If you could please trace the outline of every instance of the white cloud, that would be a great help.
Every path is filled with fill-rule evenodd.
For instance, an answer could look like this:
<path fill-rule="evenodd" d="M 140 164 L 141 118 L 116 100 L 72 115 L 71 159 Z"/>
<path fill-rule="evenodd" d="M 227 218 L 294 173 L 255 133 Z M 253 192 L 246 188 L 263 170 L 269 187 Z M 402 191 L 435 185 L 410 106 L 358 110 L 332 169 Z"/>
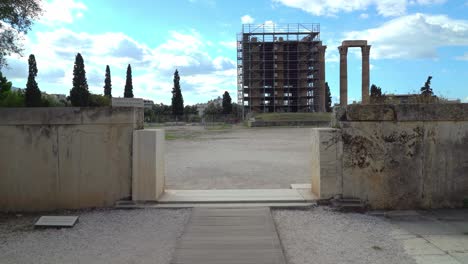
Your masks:
<path fill-rule="evenodd" d="M 362 19 L 366 19 L 370 16 L 366 13 L 363 13 L 358 16 Z"/>
<path fill-rule="evenodd" d="M 367 10 L 369 7 L 374 6 L 379 14 L 383 16 L 396 16 L 405 14 L 408 5 L 421 5 L 440 4 L 445 2 L 447 0 L 351 0 L 353 1 L 347 0 L 272 0 L 275 2 L 291 7 L 300 9 L 317 16 L 333 16 L 341 12 L 350 12 Z"/>
<path fill-rule="evenodd" d="M 458 60 L 467 60 L 468 62 L 468 53 L 467 51 L 464 55 L 458 56 L 455 58 Z"/>
<path fill-rule="evenodd" d="M 464 97 L 466 98 L 462 99 L 463 104 L 464 103 L 468 103 L 468 97 Z"/>
<path fill-rule="evenodd" d="M 229 49 L 232 49 L 233 50 L 237 48 L 237 42 L 235 41 L 220 41 L 219 44 Z"/>
<path fill-rule="evenodd" d="M 249 24 L 254 23 L 254 18 L 249 15 L 245 15 L 241 17 L 241 20 L 242 24 Z"/>
<path fill-rule="evenodd" d="M 38 32 L 34 42 L 27 38 L 25 42 L 25 54 L 35 53 L 39 71 L 38 78 L 39 87 L 45 92 L 68 94 L 72 84 L 73 65 L 76 53 L 80 52 L 84 58 L 86 74 L 90 90 L 94 93 L 102 93 L 104 77 L 105 66 L 109 65 L 111 69 L 113 92 L 114 97 L 123 95 L 126 68 L 128 64 L 132 65 L 134 96 L 148 98 L 158 102 L 170 103 L 173 74 L 177 67 L 180 73 L 185 102 L 189 104 L 207 101 L 215 95 L 221 95 L 226 90 L 235 93 L 236 85 L 236 64 L 232 59 L 220 56 L 214 58 L 207 52 L 213 48 L 208 45 L 206 40 L 196 31 L 183 32 L 171 31 L 165 41 L 156 47 L 149 47 L 145 44 L 141 43 L 122 33 L 110 33 L 99 34 L 79 33 L 66 29 L 57 29 L 47 32 Z M 27 76 L 27 57 L 20 58 L 11 57 L 7 59 L 11 65 L 10 69 L 4 72 L 7 77 L 12 80 L 15 86 L 24 87 Z"/>
<path fill-rule="evenodd" d="M 460 20 L 452 19 L 445 15 L 430 15 L 417 13 L 396 18 L 385 23 L 379 27 L 369 29 L 361 31 L 356 31 L 345 33 L 343 39 L 366 39 L 372 45 L 371 52 L 371 57 L 375 59 L 386 58 L 437 58 L 437 48 L 447 46 L 464 46 L 468 45 L 468 20 Z"/>
<path fill-rule="evenodd" d="M 50 1 L 45 1 L 43 4 L 44 15 L 40 18 L 39 22 L 50 25 L 57 23 L 72 23 L 75 18 L 79 18 L 83 17 L 83 11 L 88 10 L 85 4 L 81 2 L 73 0 L 54 0 Z"/>

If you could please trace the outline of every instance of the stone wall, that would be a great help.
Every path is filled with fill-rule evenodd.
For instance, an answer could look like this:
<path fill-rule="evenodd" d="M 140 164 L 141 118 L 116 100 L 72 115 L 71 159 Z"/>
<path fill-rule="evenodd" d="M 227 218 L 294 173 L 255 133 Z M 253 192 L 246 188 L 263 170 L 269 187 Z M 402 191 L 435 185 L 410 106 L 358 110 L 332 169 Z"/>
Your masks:
<path fill-rule="evenodd" d="M 116 200 L 131 196 L 132 150 L 132 135 L 134 130 L 143 128 L 143 110 L 134 108 L 73 108 L 0 108 L 0 211 L 39 211 L 59 209 L 69 209 L 112 206 Z"/>
<path fill-rule="evenodd" d="M 468 104 L 410 104 L 406 105 L 351 105 L 336 111 L 336 119 L 334 123 L 339 130 L 334 139 L 335 142 L 342 142 L 342 159 L 336 162 L 342 166 L 342 192 L 337 194 L 341 194 L 346 197 L 353 197 L 368 201 L 372 208 L 389 208 L 396 209 L 454 207 L 462 206 L 464 200 L 468 198 Z"/>

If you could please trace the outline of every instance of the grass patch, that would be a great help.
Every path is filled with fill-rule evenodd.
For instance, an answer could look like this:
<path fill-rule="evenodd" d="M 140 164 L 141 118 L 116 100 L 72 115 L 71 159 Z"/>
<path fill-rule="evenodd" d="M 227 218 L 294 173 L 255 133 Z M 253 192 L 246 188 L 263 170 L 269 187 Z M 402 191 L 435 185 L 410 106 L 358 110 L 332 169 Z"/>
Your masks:
<path fill-rule="evenodd" d="M 313 113 L 265 113 L 256 115 L 255 118 L 256 120 L 271 121 L 330 121 L 333 113 L 315 112 Z"/>
<path fill-rule="evenodd" d="M 168 131 L 166 129 L 165 138 L 167 140 L 177 140 L 181 139 L 184 140 L 188 140 L 196 138 L 202 134 L 201 132 L 195 131 L 176 131 L 178 130 Z"/>
<path fill-rule="evenodd" d="M 222 130 L 231 129 L 232 127 L 232 125 L 230 124 L 220 124 L 218 125 L 210 126 L 206 126 L 206 130 L 212 131 L 215 130 Z"/>
<path fill-rule="evenodd" d="M 144 128 L 160 128 L 164 127 L 164 124 L 162 123 L 146 123 L 145 121 L 144 126 Z"/>

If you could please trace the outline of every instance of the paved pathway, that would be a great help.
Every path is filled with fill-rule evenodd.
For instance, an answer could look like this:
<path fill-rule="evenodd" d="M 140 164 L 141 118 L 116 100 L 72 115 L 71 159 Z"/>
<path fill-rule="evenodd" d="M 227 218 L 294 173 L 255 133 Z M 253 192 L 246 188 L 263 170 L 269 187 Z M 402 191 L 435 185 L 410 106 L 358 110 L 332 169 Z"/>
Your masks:
<path fill-rule="evenodd" d="M 194 208 L 192 214 L 190 221 L 187 226 L 183 235 L 178 244 L 171 264 L 284 264 L 286 263 L 276 229 L 269 208 L 265 207 L 258 208 Z"/>

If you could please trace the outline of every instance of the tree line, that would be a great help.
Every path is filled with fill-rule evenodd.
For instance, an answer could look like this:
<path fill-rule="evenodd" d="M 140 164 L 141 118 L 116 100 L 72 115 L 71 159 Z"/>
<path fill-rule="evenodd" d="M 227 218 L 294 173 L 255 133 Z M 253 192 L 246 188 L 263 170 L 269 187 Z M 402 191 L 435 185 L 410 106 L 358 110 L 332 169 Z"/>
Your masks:
<path fill-rule="evenodd" d="M 55 99 L 44 93 L 42 93 L 36 80 L 38 70 L 36 60 L 34 54 L 31 54 L 28 59 L 29 68 L 27 81 L 25 90 L 12 91 L 12 84 L 0 73 L 0 106 L 7 107 L 20 107 L 24 106 L 29 107 L 64 106 L 86 107 L 87 106 L 108 106 L 111 104 L 112 90 L 111 75 L 109 65 L 106 66 L 106 71 L 104 83 L 104 95 L 93 94 L 89 91 L 87 81 L 84 61 L 82 56 L 79 52 L 75 58 L 72 87 L 65 101 L 60 103 L 54 102 Z M 133 90 L 131 65 L 129 64 L 127 68 L 125 89 L 124 90 L 124 98 L 133 98 Z"/>
<path fill-rule="evenodd" d="M 445 99 L 435 96 L 431 87 L 431 81 L 433 77 L 432 76 L 428 76 L 423 86 L 419 89 L 421 93 L 417 94 L 413 94 L 409 95 L 405 102 L 408 103 L 432 103 L 443 102 Z M 380 103 L 402 103 L 395 99 L 393 94 L 388 94 L 382 93 L 382 88 L 374 84 L 372 84 L 370 88 L 370 102 L 379 104 Z"/>

